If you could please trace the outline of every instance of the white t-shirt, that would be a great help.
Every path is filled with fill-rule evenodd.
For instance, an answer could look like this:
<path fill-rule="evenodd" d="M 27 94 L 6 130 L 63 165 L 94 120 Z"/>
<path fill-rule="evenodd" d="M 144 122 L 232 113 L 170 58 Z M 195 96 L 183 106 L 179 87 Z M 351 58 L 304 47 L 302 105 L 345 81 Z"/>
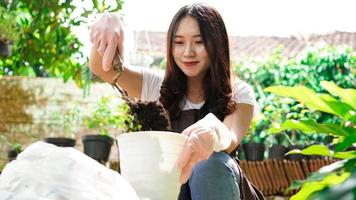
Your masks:
<path fill-rule="evenodd" d="M 141 100 L 148 101 L 155 101 L 159 99 L 160 94 L 160 90 L 163 79 L 163 73 L 150 69 L 142 68 L 143 79 L 141 95 Z M 250 85 L 245 82 L 241 80 L 236 80 L 232 88 L 233 92 L 233 97 L 237 103 L 243 103 L 253 105 L 255 109 L 254 113 L 256 114 L 257 109 L 257 105 L 253 89 Z M 186 100 L 184 105 L 183 110 L 192 109 L 199 109 L 203 106 L 204 102 L 196 104 L 193 103 L 188 100 Z"/>

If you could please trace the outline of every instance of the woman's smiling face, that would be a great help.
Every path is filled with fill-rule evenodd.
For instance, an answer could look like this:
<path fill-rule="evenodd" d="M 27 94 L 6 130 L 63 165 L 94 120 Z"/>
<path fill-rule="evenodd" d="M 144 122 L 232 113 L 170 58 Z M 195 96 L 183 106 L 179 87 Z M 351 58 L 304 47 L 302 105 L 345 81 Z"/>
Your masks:
<path fill-rule="evenodd" d="M 178 66 L 188 78 L 203 78 L 210 65 L 210 61 L 202 38 L 197 20 L 194 17 L 186 16 L 180 21 L 176 32 L 173 39 L 173 56 L 174 60 Z"/>

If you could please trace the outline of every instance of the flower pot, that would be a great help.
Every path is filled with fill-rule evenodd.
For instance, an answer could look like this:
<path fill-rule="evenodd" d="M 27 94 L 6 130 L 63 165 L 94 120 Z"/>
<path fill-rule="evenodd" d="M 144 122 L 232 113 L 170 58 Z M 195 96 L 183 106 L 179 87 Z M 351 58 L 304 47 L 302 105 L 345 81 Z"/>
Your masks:
<path fill-rule="evenodd" d="M 113 138 L 103 135 L 86 135 L 82 137 L 82 141 L 84 146 L 84 152 L 85 154 L 101 163 L 106 163 L 108 160 L 110 153 L 111 147 L 113 143 Z"/>
<path fill-rule="evenodd" d="M 278 144 L 277 144 L 273 145 L 273 146 L 269 148 L 269 152 L 268 157 L 270 159 L 276 159 L 283 160 L 284 158 L 285 153 L 287 152 L 287 148 L 285 146 Z"/>
<path fill-rule="evenodd" d="M 16 159 L 18 154 L 22 152 L 19 150 L 14 149 L 10 149 L 10 151 L 9 149 L 7 153 L 8 157 L 8 161 L 11 161 Z"/>
<path fill-rule="evenodd" d="M 261 143 L 246 143 L 248 144 L 243 144 L 243 149 L 245 157 L 246 160 L 255 161 L 259 161 L 263 160 L 264 157 L 265 145 Z"/>
<path fill-rule="evenodd" d="M 5 57 L 9 57 L 12 53 L 11 44 L 8 42 L 1 42 L 0 40 L 0 56 Z"/>
<path fill-rule="evenodd" d="M 47 137 L 49 138 L 44 138 L 43 141 L 47 143 L 53 144 L 59 147 L 74 147 L 76 143 L 76 140 L 75 139 L 67 138 L 57 137 L 59 138 L 55 137 Z"/>
<path fill-rule="evenodd" d="M 178 158 L 187 139 L 187 137 L 176 133 L 159 131 L 145 131 L 143 132 L 138 132 L 122 134 L 117 137 L 119 151 L 121 175 L 128 180 L 135 190 L 140 198 L 145 199 L 145 198 L 155 200 L 178 199 L 181 185 L 179 181 L 180 172 L 175 166 L 176 161 Z"/>

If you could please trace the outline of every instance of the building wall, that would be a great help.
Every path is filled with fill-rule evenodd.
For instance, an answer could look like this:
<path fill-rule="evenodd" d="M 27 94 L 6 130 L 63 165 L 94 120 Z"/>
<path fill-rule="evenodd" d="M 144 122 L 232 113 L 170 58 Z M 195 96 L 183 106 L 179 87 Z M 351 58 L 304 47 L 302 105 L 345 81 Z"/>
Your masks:
<path fill-rule="evenodd" d="M 109 84 L 103 83 L 92 84 L 89 96 L 83 98 L 83 90 L 77 87 L 74 82 L 70 81 L 64 84 L 62 79 L 48 78 L 9 77 L 0 77 L 0 136 L 3 138 L 0 141 L 0 169 L 1 167 L 1 162 L 5 162 L 7 155 L 8 144 L 4 140 L 5 137 L 10 142 L 16 142 L 26 146 L 45 137 L 54 136 L 63 136 L 63 125 L 55 116 L 59 116 L 68 110 L 68 109 L 77 105 L 81 107 L 83 111 L 92 107 L 99 101 L 102 96 L 112 96 L 114 99 L 119 97 Z M 81 135 L 93 132 L 88 130 L 83 126 L 72 127 L 75 132 L 75 136 L 77 140 L 77 148 L 81 149 Z"/>

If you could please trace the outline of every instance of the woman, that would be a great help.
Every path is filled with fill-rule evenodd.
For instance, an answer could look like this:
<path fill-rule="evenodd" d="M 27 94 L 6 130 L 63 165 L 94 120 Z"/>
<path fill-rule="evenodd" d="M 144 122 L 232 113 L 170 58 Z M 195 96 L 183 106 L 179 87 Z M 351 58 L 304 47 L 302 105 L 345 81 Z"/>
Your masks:
<path fill-rule="evenodd" d="M 231 200 L 240 199 L 241 192 L 239 187 L 241 174 L 237 164 L 229 154 L 234 152 L 248 129 L 252 119 L 255 102 L 254 93 L 250 86 L 239 80 L 233 81 L 231 73 L 228 37 L 224 23 L 221 16 L 214 8 L 201 4 L 183 6 L 175 15 L 169 27 L 167 38 L 167 64 L 164 77 L 149 70 L 135 68 L 124 64 L 122 70 L 117 74 L 111 65 L 116 49 L 123 56 L 123 34 L 120 21 L 115 15 L 105 15 L 92 26 L 91 39 L 94 44 L 90 60 L 90 67 L 92 72 L 107 82 L 117 84 L 128 92 L 130 96 L 149 101 L 159 100 L 168 111 L 173 131 L 180 132 L 190 137 L 180 157 L 177 162 L 177 166 L 182 170 L 180 179 L 183 184 L 181 190 L 179 199 L 188 199 L 201 200 L 218 199 Z"/>

